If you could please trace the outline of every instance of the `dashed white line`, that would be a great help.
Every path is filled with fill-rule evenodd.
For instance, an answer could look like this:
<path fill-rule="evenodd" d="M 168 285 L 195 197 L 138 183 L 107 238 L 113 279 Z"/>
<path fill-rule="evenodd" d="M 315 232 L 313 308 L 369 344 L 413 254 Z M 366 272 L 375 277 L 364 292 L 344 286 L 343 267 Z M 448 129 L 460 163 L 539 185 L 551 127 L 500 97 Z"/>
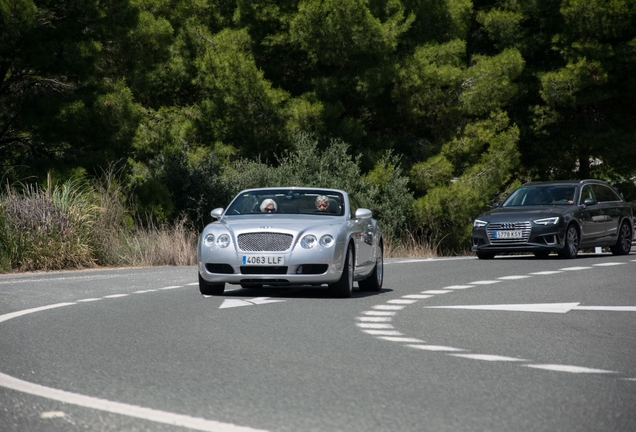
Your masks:
<path fill-rule="evenodd" d="M 393 325 L 389 324 L 366 323 L 357 323 L 356 325 L 361 328 L 366 329 L 394 329 Z"/>
<path fill-rule="evenodd" d="M 496 280 L 480 280 L 482 281 L 478 281 L 470 282 L 471 285 L 486 285 L 493 284 L 501 282 L 502 281 Z"/>
<path fill-rule="evenodd" d="M 395 330 L 362 330 L 365 332 L 371 335 L 380 336 L 401 336 L 404 334 L 400 332 Z"/>
<path fill-rule="evenodd" d="M 401 304 L 405 305 L 412 304 L 417 302 L 417 300 L 399 299 L 393 299 L 395 300 L 390 300 L 386 302 L 389 304 Z"/>
<path fill-rule="evenodd" d="M 511 357 L 495 355 L 481 354 L 450 354 L 451 356 L 466 358 L 475 360 L 490 361 L 518 362 L 523 362 L 528 360 Z"/>
<path fill-rule="evenodd" d="M 616 373 L 618 372 L 605 370 L 574 366 L 567 365 L 549 364 L 528 364 L 526 365 L 522 365 L 527 367 L 546 370 L 553 371 L 565 372 L 574 373 L 594 373 L 609 374 Z"/>
<path fill-rule="evenodd" d="M 465 349 L 436 345 L 415 345 L 412 344 L 407 346 L 412 348 L 430 351 L 449 352 L 453 352 L 466 351 Z"/>
<path fill-rule="evenodd" d="M 433 296 L 431 295 L 413 294 L 411 295 L 407 295 L 403 296 L 403 298 L 408 299 L 416 299 L 418 300 L 430 298 Z"/>
<path fill-rule="evenodd" d="M 357 319 L 362 322 L 389 322 L 393 319 L 390 317 L 358 317 Z"/>
<path fill-rule="evenodd" d="M 396 315 L 396 312 L 386 311 L 365 311 L 364 314 L 370 316 L 392 316 Z"/>
<path fill-rule="evenodd" d="M 577 267 L 573 267 L 563 268 L 559 270 L 566 271 L 576 271 L 588 269 L 592 269 L 592 267 L 586 266 L 575 266 Z"/>
<path fill-rule="evenodd" d="M 77 300 L 77 302 L 90 302 L 99 301 L 103 299 L 101 298 L 87 298 L 85 299 Z"/>
<path fill-rule="evenodd" d="M 614 266 L 623 265 L 626 263 L 618 262 L 609 262 L 607 263 L 603 263 L 595 264 L 592 266 L 597 266 L 601 267 L 606 266 Z"/>
<path fill-rule="evenodd" d="M 497 279 L 504 280 L 518 280 L 528 278 L 532 276 L 526 275 L 513 275 L 509 276 L 500 277 Z"/>
<path fill-rule="evenodd" d="M 109 295 L 102 297 L 107 299 L 116 298 L 125 297 L 129 295 L 130 294 L 112 294 L 114 295 Z"/>
<path fill-rule="evenodd" d="M 424 343 L 424 341 L 416 338 L 406 337 L 396 337 L 385 336 L 378 338 L 393 342 L 408 343 Z"/>
<path fill-rule="evenodd" d="M 444 294 L 452 292 L 452 290 L 428 290 L 426 291 L 422 291 L 422 294 L 436 294 L 434 295 L 440 294 Z"/>
<path fill-rule="evenodd" d="M 444 289 L 457 290 L 472 288 L 474 288 L 474 285 L 454 285 L 450 286 L 444 287 Z"/>
<path fill-rule="evenodd" d="M 528 273 L 531 275 L 552 275 L 562 273 L 562 271 L 539 271 L 541 272 L 536 272 Z"/>
<path fill-rule="evenodd" d="M 404 306 L 392 305 L 376 305 L 372 307 L 373 309 L 382 310 L 401 310 L 405 307 Z"/>

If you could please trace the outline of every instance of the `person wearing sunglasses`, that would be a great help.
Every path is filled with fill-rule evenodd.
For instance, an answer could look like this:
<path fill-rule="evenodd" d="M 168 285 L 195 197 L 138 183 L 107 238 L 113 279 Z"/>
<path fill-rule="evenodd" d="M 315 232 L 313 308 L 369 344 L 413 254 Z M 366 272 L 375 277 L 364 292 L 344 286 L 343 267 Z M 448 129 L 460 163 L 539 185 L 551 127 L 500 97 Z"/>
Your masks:
<path fill-rule="evenodd" d="M 316 199 L 315 201 L 316 209 L 319 211 L 328 211 L 329 207 L 329 201 L 328 197 L 323 195 L 319 195 Z"/>
<path fill-rule="evenodd" d="M 274 213 L 277 211 L 277 207 L 276 202 L 272 199 L 267 198 L 269 199 L 264 199 L 260 206 L 260 208 L 261 212 L 266 213 Z"/>

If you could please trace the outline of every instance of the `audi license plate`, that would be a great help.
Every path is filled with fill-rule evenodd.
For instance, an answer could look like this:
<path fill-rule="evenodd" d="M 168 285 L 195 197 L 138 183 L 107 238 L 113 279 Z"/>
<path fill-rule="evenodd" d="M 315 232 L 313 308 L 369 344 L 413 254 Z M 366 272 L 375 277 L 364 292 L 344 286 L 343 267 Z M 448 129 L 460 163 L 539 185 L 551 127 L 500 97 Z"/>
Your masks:
<path fill-rule="evenodd" d="M 497 239 L 519 239 L 523 237 L 523 232 L 520 230 L 516 230 L 512 231 L 494 231 L 494 238 Z"/>
<path fill-rule="evenodd" d="M 284 265 L 284 255 L 243 255 L 242 260 L 243 265 L 268 266 L 280 266 Z"/>

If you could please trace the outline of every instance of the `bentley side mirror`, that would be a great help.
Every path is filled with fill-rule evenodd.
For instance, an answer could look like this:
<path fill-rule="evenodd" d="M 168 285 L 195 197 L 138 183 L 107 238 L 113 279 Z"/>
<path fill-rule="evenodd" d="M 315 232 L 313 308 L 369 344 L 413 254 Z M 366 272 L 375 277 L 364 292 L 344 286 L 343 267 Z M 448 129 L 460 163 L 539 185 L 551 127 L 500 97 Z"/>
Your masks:
<path fill-rule="evenodd" d="M 355 219 L 362 219 L 371 218 L 372 216 L 372 211 L 368 209 L 362 208 L 358 208 L 355 212 Z"/>
<path fill-rule="evenodd" d="M 210 214 L 214 219 L 220 219 L 222 216 L 224 209 L 222 208 L 216 208 L 212 210 Z"/>

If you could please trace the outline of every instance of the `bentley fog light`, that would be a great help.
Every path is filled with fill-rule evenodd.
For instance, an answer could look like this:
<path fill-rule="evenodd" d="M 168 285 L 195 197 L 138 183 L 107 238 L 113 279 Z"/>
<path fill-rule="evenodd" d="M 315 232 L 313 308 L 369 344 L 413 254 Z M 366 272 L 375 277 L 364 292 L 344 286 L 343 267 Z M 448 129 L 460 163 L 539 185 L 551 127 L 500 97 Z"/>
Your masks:
<path fill-rule="evenodd" d="M 302 247 L 306 249 L 311 249 L 315 247 L 317 243 L 317 238 L 313 235 L 306 235 L 306 236 L 302 238 L 301 242 L 300 242 Z"/>
<path fill-rule="evenodd" d="M 204 237 L 203 241 L 203 244 L 207 247 L 211 247 L 214 243 L 215 238 L 213 234 L 208 234 Z"/>
<path fill-rule="evenodd" d="M 320 240 L 320 245 L 327 248 L 333 246 L 335 242 L 334 243 L 334 239 L 331 235 L 327 234 L 328 235 L 323 235 Z"/>
<path fill-rule="evenodd" d="M 219 236 L 217 240 L 217 246 L 220 248 L 225 248 L 229 246 L 230 242 L 230 236 L 227 234 L 223 234 Z"/>

